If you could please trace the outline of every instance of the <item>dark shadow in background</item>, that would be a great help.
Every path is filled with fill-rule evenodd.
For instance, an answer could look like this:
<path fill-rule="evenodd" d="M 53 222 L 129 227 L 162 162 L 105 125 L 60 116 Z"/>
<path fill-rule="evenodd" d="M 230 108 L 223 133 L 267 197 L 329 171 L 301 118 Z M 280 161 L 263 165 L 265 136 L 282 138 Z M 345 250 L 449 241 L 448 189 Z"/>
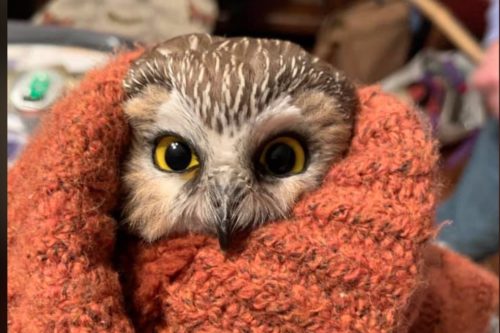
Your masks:
<path fill-rule="evenodd" d="M 38 8 L 42 7 L 45 1 L 35 0 L 8 0 L 7 19 L 12 19 L 27 20 L 31 18 Z M 2 5 L 4 6 L 5 1 L 2 1 Z"/>

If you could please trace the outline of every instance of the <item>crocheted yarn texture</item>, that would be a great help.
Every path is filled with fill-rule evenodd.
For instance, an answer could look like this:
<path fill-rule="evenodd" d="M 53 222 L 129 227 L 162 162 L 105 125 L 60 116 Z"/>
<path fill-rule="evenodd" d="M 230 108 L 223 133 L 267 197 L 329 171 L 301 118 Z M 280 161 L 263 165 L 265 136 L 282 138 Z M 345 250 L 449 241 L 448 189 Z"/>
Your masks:
<path fill-rule="evenodd" d="M 128 129 L 120 104 L 122 100 L 121 80 L 130 63 L 141 51 L 120 55 L 106 67 L 90 73 L 80 86 L 57 103 L 34 139 L 9 174 L 8 183 L 8 325 L 11 332 L 365 332 L 481 332 L 486 328 L 490 315 L 497 305 L 498 280 L 466 259 L 445 250 L 427 245 L 434 232 L 432 218 L 435 201 L 435 180 L 436 148 L 417 113 L 397 100 L 371 87 L 359 89 L 361 103 L 352 145 L 346 159 L 332 167 L 321 188 L 301 199 L 288 220 L 269 224 L 252 233 L 239 251 L 225 257 L 214 238 L 198 235 L 189 235 L 148 244 L 116 231 L 117 223 L 111 216 L 119 204 L 119 165 L 128 143 Z"/>

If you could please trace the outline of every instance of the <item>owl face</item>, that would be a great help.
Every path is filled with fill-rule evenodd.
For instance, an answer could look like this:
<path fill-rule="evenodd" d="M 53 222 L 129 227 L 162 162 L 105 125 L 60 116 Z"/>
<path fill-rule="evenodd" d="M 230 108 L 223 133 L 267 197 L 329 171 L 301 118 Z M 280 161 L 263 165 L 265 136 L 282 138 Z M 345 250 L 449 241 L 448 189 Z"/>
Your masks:
<path fill-rule="evenodd" d="M 145 239 L 151 241 L 172 233 L 187 232 L 204 232 L 216 234 L 223 250 L 230 244 L 232 235 L 239 231 L 256 227 L 266 222 L 286 217 L 300 196 L 318 186 L 332 164 L 341 158 L 349 146 L 357 100 L 355 89 L 341 74 L 291 43 L 273 40 L 242 38 L 229 39 L 203 35 L 189 35 L 180 37 L 159 45 L 139 59 L 131 68 L 124 82 L 127 97 L 124 108 L 132 130 L 132 139 L 129 156 L 124 166 L 123 181 L 126 198 L 123 212 L 125 222 Z"/>

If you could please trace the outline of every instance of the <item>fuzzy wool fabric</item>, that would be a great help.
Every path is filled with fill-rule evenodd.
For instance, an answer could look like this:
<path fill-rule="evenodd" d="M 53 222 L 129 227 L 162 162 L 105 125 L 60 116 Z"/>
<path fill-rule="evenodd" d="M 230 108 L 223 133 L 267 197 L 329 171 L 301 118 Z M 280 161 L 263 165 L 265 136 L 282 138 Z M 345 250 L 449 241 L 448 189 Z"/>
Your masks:
<path fill-rule="evenodd" d="M 463 257 L 429 244 L 435 233 L 432 217 L 435 206 L 437 150 L 425 123 L 413 109 L 373 87 L 361 88 L 359 92 L 361 102 L 351 147 L 345 159 L 332 167 L 321 188 L 301 198 L 289 219 L 270 223 L 252 232 L 236 251 L 224 255 L 213 236 L 183 235 L 148 244 L 118 229 L 115 213 L 119 206 L 120 163 L 127 151 L 129 131 L 121 106 L 123 98 L 122 80 L 131 62 L 140 54 L 141 50 L 117 56 L 107 67 L 89 73 L 83 82 L 55 105 L 38 132 L 8 176 L 8 324 L 10 332 L 404 332 L 478 333 L 485 330 L 498 302 L 498 279 Z"/>

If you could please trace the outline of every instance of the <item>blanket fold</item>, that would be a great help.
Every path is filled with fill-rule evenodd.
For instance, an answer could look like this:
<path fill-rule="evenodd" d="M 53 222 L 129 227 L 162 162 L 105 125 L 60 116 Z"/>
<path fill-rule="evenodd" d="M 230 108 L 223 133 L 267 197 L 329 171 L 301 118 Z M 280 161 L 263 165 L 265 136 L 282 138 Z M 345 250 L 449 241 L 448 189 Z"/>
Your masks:
<path fill-rule="evenodd" d="M 120 165 L 128 146 L 129 131 L 121 106 L 123 98 L 122 80 L 131 62 L 143 52 L 139 50 L 119 55 L 105 67 L 89 73 L 83 81 L 56 104 L 8 176 L 8 325 L 11 332 L 441 332 L 480 332 L 486 329 L 490 317 L 498 305 L 498 279 L 466 259 L 429 243 L 435 233 L 433 213 L 435 206 L 437 149 L 424 120 L 411 108 L 374 87 L 359 88 L 361 104 L 351 147 L 345 159 L 333 166 L 319 189 L 303 197 L 296 205 L 289 219 L 270 223 L 252 232 L 239 252 L 224 256 L 213 237 L 202 235 L 181 235 L 148 244 L 117 229 L 118 225 L 112 214 L 119 207 Z"/>

